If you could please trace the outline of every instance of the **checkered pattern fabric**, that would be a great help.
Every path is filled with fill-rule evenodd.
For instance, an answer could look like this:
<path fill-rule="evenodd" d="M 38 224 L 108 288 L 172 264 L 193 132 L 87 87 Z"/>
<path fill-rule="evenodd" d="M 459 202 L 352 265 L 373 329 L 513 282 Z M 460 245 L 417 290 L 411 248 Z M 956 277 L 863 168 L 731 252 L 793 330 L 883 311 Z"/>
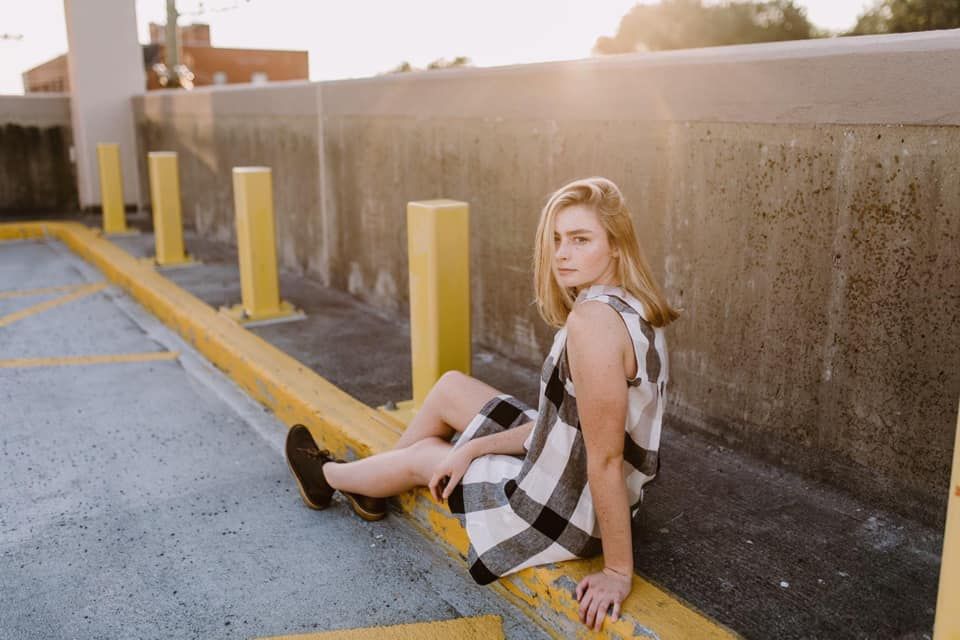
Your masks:
<path fill-rule="evenodd" d="M 456 441 L 455 448 L 466 442 L 532 421 L 536 423 L 525 443 L 526 456 L 488 455 L 475 459 L 448 500 L 451 511 L 459 517 L 471 541 L 467 559 L 472 577 L 481 585 L 528 567 L 595 555 L 602 552 L 599 528 L 587 479 L 587 457 L 577 409 L 576 396 L 566 356 L 566 327 L 559 330 L 541 371 L 539 408 L 535 411 L 511 395 L 498 395 L 485 404 Z M 633 341 L 638 368 L 636 377 L 627 381 L 628 407 L 625 424 L 623 473 L 633 514 L 640 507 L 644 485 L 654 478 L 659 467 L 658 453 L 668 374 L 667 350 L 663 329 L 653 327 L 644 319 L 642 302 L 619 287 L 597 285 L 580 292 L 576 302 L 594 300 L 608 304 L 619 313 Z"/>

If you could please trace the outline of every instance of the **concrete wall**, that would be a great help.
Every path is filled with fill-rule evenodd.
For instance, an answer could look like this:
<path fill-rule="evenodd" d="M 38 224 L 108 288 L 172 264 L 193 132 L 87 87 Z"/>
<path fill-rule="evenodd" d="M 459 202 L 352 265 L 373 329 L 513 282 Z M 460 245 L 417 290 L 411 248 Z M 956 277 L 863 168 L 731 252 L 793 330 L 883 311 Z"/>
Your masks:
<path fill-rule="evenodd" d="M 230 166 L 263 163 L 275 168 L 280 252 L 284 267 L 304 271 L 385 309 L 407 313 L 405 202 L 446 196 L 471 202 L 474 335 L 479 342 L 531 364 L 539 364 L 553 336 L 532 307 L 531 262 L 535 224 L 546 194 L 572 178 L 605 174 L 624 188 L 653 268 L 684 315 L 669 331 L 673 375 L 669 416 L 674 426 L 693 428 L 935 523 L 943 518 L 960 381 L 960 336 L 955 328 L 960 309 L 960 109 L 960 83 L 952 81 L 960 61 L 959 32 L 935 33 L 723 48 L 491 69 L 436 71 L 350 81 L 152 94 L 136 101 L 142 150 L 181 150 L 185 215 L 203 233 L 222 239 L 233 238 Z"/>
<path fill-rule="evenodd" d="M 319 161 L 318 96 L 316 84 L 294 82 L 271 85 L 267 88 L 199 88 L 188 93 L 165 91 L 152 92 L 134 101 L 138 130 L 138 151 L 141 193 L 149 195 L 146 161 L 147 151 L 162 150 L 178 152 L 185 224 L 192 225 L 200 232 L 224 241 L 234 241 L 232 166 L 270 166 L 273 172 L 279 255 L 282 265 L 289 269 L 307 269 L 320 274 L 322 259 L 315 255 L 321 221 Z"/>
<path fill-rule="evenodd" d="M 0 215 L 37 212 L 60 212 L 77 209 L 77 194 L 74 169 L 70 159 L 71 133 L 69 96 L 61 94 L 48 94 L 43 96 L 0 96 Z"/>

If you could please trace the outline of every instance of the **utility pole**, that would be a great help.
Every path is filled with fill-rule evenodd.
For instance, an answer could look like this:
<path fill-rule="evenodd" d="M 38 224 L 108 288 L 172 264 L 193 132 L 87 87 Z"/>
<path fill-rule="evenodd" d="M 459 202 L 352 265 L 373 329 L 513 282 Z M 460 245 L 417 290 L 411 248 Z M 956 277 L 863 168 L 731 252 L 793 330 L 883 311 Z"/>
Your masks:
<path fill-rule="evenodd" d="M 178 16 L 175 0 L 166 0 L 167 16 L 165 31 L 165 61 L 168 73 L 169 83 L 168 87 L 181 87 L 177 70 L 180 64 L 179 47 L 179 36 L 177 24 Z"/>

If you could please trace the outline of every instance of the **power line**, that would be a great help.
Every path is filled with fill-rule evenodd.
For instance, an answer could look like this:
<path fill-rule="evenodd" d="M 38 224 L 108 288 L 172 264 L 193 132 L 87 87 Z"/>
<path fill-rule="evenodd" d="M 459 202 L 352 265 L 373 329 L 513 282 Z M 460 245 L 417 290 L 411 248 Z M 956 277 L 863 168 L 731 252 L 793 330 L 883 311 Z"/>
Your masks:
<path fill-rule="evenodd" d="M 201 0 L 198 4 L 198 8 L 194 11 L 190 12 L 179 12 L 179 15 L 186 16 L 196 17 L 210 14 L 223 13 L 239 9 L 250 3 L 251 0 L 237 0 L 230 5 L 218 7 L 208 8 L 204 7 L 205 3 Z"/>

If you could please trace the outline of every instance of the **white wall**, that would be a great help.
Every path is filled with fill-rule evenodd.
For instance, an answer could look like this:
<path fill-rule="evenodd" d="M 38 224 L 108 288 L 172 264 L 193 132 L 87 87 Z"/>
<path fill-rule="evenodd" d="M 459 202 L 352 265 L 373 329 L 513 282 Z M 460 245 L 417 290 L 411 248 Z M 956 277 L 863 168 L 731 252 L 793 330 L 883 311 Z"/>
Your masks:
<path fill-rule="evenodd" d="M 71 92 L 71 114 L 76 155 L 79 200 L 82 207 L 100 205 L 100 194 L 95 145 L 101 142 L 119 143 L 124 177 L 124 198 L 127 203 L 139 204 L 140 196 L 136 165 L 136 145 L 130 97 L 144 93 L 145 81 L 142 53 L 138 38 L 134 3 L 129 0 L 64 0 L 69 51 L 68 58 Z"/>

